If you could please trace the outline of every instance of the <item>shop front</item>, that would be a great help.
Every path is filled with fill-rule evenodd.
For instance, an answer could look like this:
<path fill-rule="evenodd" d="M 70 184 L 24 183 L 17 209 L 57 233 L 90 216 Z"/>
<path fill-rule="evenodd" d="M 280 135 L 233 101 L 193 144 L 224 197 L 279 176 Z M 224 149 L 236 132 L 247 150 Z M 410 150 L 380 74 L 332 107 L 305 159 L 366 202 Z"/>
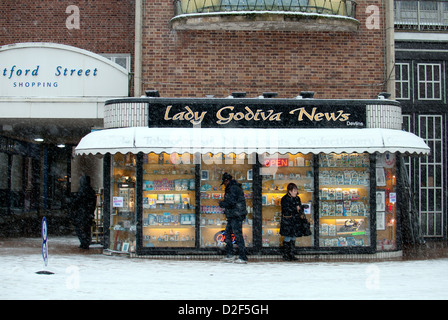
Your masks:
<path fill-rule="evenodd" d="M 214 255 L 223 253 L 226 218 L 218 203 L 225 196 L 221 178 L 224 172 L 230 173 L 243 187 L 248 213 L 243 224 L 243 233 L 249 254 L 260 256 L 277 255 L 283 238 L 279 233 L 281 214 L 280 200 L 286 193 L 286 186 L 291 182 L 297 185 L 302 203 L 308 204 L 305 214 L 311 224 L 312 236 L 296 238 L 297 254 L 374 254 L 378 252 L 399 252 L 401 248 L 401 234 L 400 161 L 401 156 L 429 154 L 429 149 L 422 139 L 410 133 L 401 131 L 401 114 L 399 104 L 389 100 L 353 100 L 213 98 L 195 99 L 133 98 L 107 101 L 105 122 L 107 129 L 90 133 L 82 139 L 76 149 L 77 154 L 103 154 L 104 210 L 104 227 L 110 231 L 105 237 L 104 248 L 110 252 L 144 255 Z"/>

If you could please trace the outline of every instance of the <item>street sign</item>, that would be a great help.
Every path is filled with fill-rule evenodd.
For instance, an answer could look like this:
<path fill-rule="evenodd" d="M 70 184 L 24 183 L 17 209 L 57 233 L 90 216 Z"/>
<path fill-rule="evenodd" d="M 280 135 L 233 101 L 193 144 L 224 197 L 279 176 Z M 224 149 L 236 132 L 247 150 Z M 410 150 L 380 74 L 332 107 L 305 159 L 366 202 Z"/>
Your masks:
<path fill-rule="evenodd" d="M 42 224 L 42 255 L 44 262 L 45 266 L 49 265 L 48 264 L 48 255 L 47 236 L 47 224 L 46 219 L 47 218 L 43 217 Z"/>
<path fill-rule="evenodd" d="M 44 262 L 46 268 L 48 264 L 48 250 L 47 237 L 48 231 L 46 218 L 44 217 L 43 216 L 42 223 L 42 255 Z M 44 271 L 39 271 L 35 273 L 40 274 L 45 274 L 49 275 L 54 273 L 46 270 L 42 270 Z"/>

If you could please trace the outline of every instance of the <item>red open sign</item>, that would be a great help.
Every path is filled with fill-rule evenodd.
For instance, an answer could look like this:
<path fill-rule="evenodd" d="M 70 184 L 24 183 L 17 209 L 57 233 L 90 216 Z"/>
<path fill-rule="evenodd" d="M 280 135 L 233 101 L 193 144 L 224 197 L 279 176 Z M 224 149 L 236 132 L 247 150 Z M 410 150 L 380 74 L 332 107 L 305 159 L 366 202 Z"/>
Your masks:
<path fill-rule="evenodd" d="M 289 159 L 285 158 L 276 158 L 274 159 L 265 159 L 264 162 L 264 166 L 267 167 L 287 167 L 289 164 Z"/>

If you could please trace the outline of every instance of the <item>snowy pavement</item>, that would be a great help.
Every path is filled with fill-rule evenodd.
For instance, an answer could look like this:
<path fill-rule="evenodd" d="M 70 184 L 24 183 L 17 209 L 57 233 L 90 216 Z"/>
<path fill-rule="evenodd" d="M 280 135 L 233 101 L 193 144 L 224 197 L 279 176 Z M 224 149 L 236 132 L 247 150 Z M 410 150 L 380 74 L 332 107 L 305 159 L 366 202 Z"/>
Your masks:
<path fill-rule="evenodd" d="M 3 270 L 0 274 L 0 300 L 21 299 L 55 299 L 59 300 L 72 299 L 138 299 L 161 300 L 274 300 L 307 299 L 379 299 L 383 300 L 406 299 L 448 299 L 448 258 L 422 260 L 362 262 L 253 262 L 243 265 L 225 263 L 218 261 L 208 261 L 133 259 L 124 257 L 96 254 L 92 251 L 86 254 L 77 249 L 78 242 L 71 237 L 49 240 L 49 258 L 48 267 L 44 266 L 38 239 L 23 246 L 16 244 L 12 246 L 0 240 L 0 265 Z M 52 252 L 52 245 L 54 250 L 62 244 L 72 246 L 76 249 Z M 35 272 L 43 270 L 52 271 L 53 275 L 42 275 Z"/>

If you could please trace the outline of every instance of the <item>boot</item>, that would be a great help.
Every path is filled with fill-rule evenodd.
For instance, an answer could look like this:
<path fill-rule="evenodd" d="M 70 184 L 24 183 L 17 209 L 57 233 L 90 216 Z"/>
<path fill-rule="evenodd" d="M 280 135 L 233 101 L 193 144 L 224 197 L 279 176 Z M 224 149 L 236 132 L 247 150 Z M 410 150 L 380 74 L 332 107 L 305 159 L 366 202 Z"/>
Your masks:
<path fill-rule="evenodd" d="M 295 241 L 290 241 L 289 243 L 288 241 L 289 248 L 288 252 L 290 261 L 295 261 L 299 260 L 295 257 Z"/>
<path fill-rule="evenodd" d="M 286 242 L 284 240 L 281 249 L 282 253 L 282 257 L 284 261 L 291 261 L 291 258 L 289 253 L 290 251 L 290 242 Z"/>

